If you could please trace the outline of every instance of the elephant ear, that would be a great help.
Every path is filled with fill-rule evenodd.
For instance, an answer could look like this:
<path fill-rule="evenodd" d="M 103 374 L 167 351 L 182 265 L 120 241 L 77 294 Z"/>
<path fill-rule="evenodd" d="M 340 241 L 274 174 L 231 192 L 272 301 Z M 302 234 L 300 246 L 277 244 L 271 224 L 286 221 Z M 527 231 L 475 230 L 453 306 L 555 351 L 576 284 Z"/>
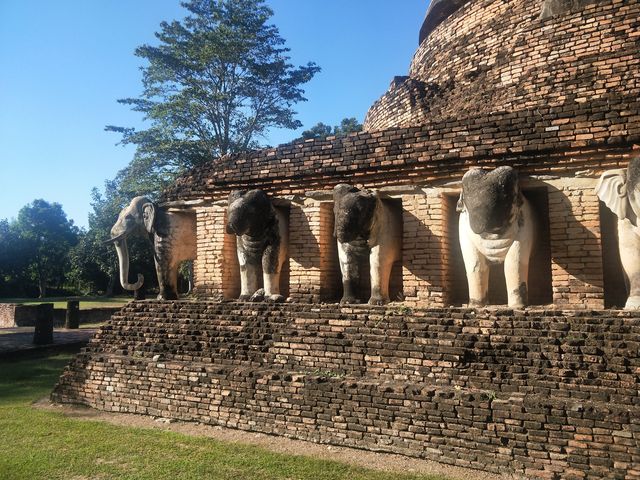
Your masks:
<path fill-rule="evenodd" d="M 155 205 L 151 202 L 147 202 L 142 207 L 143 219 L 146 231 L 149 233 L 154 233 L 155 225 L 156 210 Z"/>
<path fill-rule="evenodd" d="M 621 220 L 627 219 L 630 216 L 636 217 L 630 211 L 628 203 L 628 196 L 626 183 L 627 177 L 625 168 L 608 171 L 603 173 L 599 180 L 595 190 L 599 199 L 604 202 L 607 207 Z M 633 222 L 635 225 L 635 218 L 633 218 Z"/>

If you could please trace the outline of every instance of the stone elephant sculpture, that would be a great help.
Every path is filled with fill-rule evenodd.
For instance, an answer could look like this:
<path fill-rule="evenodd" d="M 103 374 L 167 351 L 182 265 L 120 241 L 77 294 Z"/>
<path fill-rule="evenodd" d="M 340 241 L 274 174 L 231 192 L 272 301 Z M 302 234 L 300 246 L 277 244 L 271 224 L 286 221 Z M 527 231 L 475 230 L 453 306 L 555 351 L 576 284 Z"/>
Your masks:
<path fill-rule="evenodd" d="M 617 230 L 620 258 L 624 273 L 628 297 L 624 309 L 640 309 L 640 230 L 638 226 L 638 217 L 640 213 L 640 156 L 630 161 L 628 168 L 607 171 L 602 174 L 596 187 L 596 193 L 599 199 L 618 217 Z"/>
<path fill-rule="evenodd" d="M 126 238 L 133 234 L 140 233 L 148 235 L 153 247 L 155 264 L 159 287 L 158 299 L 165 300 L 178 299 L 177 284 L 179 267 L 182 262 L 188 260 L 194 260 L 196 256 L 196 222 L 195 215 L 187 212 L 172 211 L 159 207 L 146 197 L 138 196 L 133 199 L 128 206 L 120 212 L 118 219 L 111 229 L 111 239 L 107 242 L 114 243 L 118 257 L 120 274 L 120 283 L 124 289 L 132 291 L 137 290 L 143 285 L 144 277 L 139 273 L 135 284 L 128 283 L 129 269 L 129 256 Z"/>
<path fill-rule="evenodd" d="M 333 190 L 335 226 L 334 232 L 337 242 L 339 261 L 342 276 L 343 294 L 340 304 L 358 303 L 356 289 L 361 281 L 361 262 L 368 254 L 369 260 L 371 287 L 371 294 L 368 304 L 381 305 L 389 303 L 389 282 L 393 263 L 401 259 L 402 241 L 402 227 L 400 215 L 386 202 L 381 199 L 377 192 L 359 189 L 347 184 L 339 184 Z"/>
<path fill-rule="evenodd" d="M 488 301 L 488 293 L 490 264 L 503 263 L 508 297 L 508 305 L 513 308 L 522 307 L 528 304 L 528 280 L 529 262 L 534 242 L 535 220 L 531 206 L 520 190 L 517 172 L 509 166 L 503 166 L 491 171 L 473 168 L 464 175 L 462 181 L 462 192 L 456 209 L 460 212 L 459 225 L 459 237 L 469 288 L 469 304 L 476 306 L 486 305 Z"/>
<path fill-rule="evenodd" d="M 280 274 L 288 253 L 288 218 L 282 211 L 274 207 L 266 193 L 261 190 L 242 191 L 238 190 L 230 193 L 228 200 L 226 233 L 237 235 L 237 253 L 240 269 L 241 289 L 240 300 L 279 302 L 285 300 L 280 293 Z M 259 286 L 261 273 L 263 280 L 263 289 Z"/>

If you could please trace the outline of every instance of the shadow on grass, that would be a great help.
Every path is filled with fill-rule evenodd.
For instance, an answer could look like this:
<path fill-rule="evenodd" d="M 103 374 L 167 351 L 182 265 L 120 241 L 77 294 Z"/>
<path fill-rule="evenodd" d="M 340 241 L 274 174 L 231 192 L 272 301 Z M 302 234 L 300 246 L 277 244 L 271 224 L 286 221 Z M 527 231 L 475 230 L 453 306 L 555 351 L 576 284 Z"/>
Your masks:
<path fill-rule="evenodd" d="M 62 371 L 72 358 L 72 354 L 62 354 L 53 356 L 33 358 L 26 360 L 22 359 L 16 360 L 0 360 L 0 406 L 6 402 L 14 402 L 20 400 L 32 400 L 48 394 L 52 387 L 56 382 Z"/>

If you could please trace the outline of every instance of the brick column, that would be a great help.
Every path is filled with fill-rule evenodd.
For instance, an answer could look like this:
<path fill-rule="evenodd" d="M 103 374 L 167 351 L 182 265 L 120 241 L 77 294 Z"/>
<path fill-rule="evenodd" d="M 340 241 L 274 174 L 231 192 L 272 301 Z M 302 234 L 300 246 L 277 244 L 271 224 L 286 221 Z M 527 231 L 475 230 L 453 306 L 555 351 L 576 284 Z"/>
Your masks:
<path fill-rule="evenodd" d="M 194 292 L 200 297 L 223 297 L 227 299 L 238 298 L 240 291 L 239 269 L 236 251 L 236 236 L 225 233 L 226 215 L 226 208 L 222 206 L 214 206 L 197 209 L 197 258 L 194 264 Z"/>
<path fill-rule="evenodd" d="M 319 301 L 321 284 L 320 273 L 320 248 L 319 244 L 320 232 L 320 203 L 310 200 L 305 200 L 304 203 L 292 203 L 290 211 L 289 228 L 289 239 L 290 297 L 296 301 L 307 301 L 314 302 Z"/>
<path fill-rule="evenodd" d="M 590 179 L 574 179 L 569 182 L 565 179 L 563 185 L 553 184 L 549 191 L 549 213 L 552 268 L 553 304 L 558 307 L 597 309 L 604 309 L 604 299 L 601 236 L 599 217 L 599 201 L 594 191 L 596 180 Z"/>
<path fill-rule="evenodd" d="M 409 303 L 439 307 L 448 304 L 447 289 L 449 257 L 447 215 L 447 203 L 443 193 L 435 189 L 429 189 L 426 194 L 416 195 L 402 195 L 403 209 L 403 285 L 405 301 Z"/>

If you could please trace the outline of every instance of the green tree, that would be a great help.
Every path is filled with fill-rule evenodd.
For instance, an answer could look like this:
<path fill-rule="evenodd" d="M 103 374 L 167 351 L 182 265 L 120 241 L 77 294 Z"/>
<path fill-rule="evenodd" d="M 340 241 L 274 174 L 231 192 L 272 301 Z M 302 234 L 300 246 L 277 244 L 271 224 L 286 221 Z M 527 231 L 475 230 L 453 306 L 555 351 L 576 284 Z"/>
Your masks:
<path fill-rule="evenodd" d="M 334 135 L 347 135 L 352 133 L 356 133 L 362 131 L 363 125 L 356 120 L 355 116 L 350 118 L 344 118 L 341 122 L 339 126 L 334 126 Z"/>
<path fill-rule="evenodd" d="M 306 140 L 308 139 L 325 138 L 332 135 L 332 127 L 321 122 L 315 125 L 308 130 L 302 131 L 302 138 Z"/>
<path fill-rule="evenodd" d="M 296 129 L 302 125 L 295 117 L 294 104 L 306 100 L 301 85 L 309 81 L 321 69 L 313 63 L 297 67 L 289 63 L 288 49 L 277 28 L 268 23 L 273 13 L 262 0 L 190 0 L 181 4 L 190 13 L 183 21 L 163 22 L 157 35 L 159 46 L 143 45 L 134 53 L 149 63 L 143 69 L 143 94 L 138 98 L 127 98 L 118 101 L 145 115 L 150 127 L 144 130 L 111 126 L 105 128 L 122 134 L 122 144 L 136 144 L 136 156 L 123 174 L 123 188 L 134 190 L 159 189 L 183 170 L 226 154 L 249 150 L 259 146 L 259 140 L 272 127 Z"/>
<path fill-rule="evenodd" d="M 17 218 L 10 226 L 19 240 L 19 245 L 22 250 L 19 256 L 24 262 L 24 272 L 30 280 L 36 282 L 39 290 L 40 297 L 45 297 L 48 286 L 52 285 L 61 286 L 64 282 L 69 263 L 68 257 L 71 247 L 76 244 L 79 232 L 72 220 L 67 219 L 61 205 L 57 203 L 49 203 L 41 199 L 37 199 L 20 210 Z"/>
<path fill-rule="evenodd" d="M 305 140 L 310 139 L 323 139 L 331 135 L 342 136 L 362 131 L 363 125 L 359 123 L 355 117 L 345 118 L 341 121 L 340 125 L 332 127 L 321 122 L 315 125 L 308 130 L 303 131 L 301 138 Z"/>

